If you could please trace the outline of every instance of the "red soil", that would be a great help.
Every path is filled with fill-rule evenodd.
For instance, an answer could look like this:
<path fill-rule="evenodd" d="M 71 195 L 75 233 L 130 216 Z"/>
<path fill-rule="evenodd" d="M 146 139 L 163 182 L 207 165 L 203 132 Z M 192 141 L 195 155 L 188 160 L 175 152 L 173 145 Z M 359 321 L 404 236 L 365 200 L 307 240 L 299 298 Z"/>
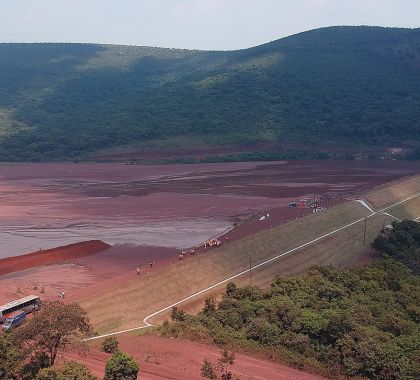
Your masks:
<path fill-rule="evenodd" d="M 20 256 L 15 258 L 10 258 L 10 261 L 23 259 L 23 263 L 29 268 L 21 271 L 16 266 L 16 272 L 0 276 L 0 303 L 4 303 L 12 299 L 31 294 L 38 294 L 45 299 L 56 299 L 58 293 L 65 291 L 66 299 L 75 300 L 80 295 L 82 290 L 89 292 L 94 292 L 105 288 L 114 286 L 117 282 L 136 275 L 136 267 L 141 268 L 141 276 L 158 269 L 164 265 L 168 265 L 177 258 L 177 250 L 173 248 L 123 245 L 109 248 L 105 246 L 104 250 L 93 252 L 79 250 L 81 255 L 66 255 L 52 265 L 41 265 L 38 261 L 36 264 L 41 266 L 32 266 L 34 259 L 29 255 Z M 85 243 L 80 243 L 75 246 L 83 247 Z M 152 269 L 149 263 L 153 263 Z M 0 260 L 0 269 L 2 260 Z"/>
<path fill-rule="evenodd" d="M 98 252 L 105 250 L 111 247 L 110 245 L 98 240 L 93 240 L 91 241 L 86 241 L 68 245 L 46 250 L 42 250 L 19 256 L 17 256 L 0 259 L 0 275 L 3 275 L 31 268 L 58 263 L 69 260 L 72 260 Z"/>
<path fill-rule="evenodd" d="M 122 350 L 135 358 L 140 365 L 139 379 L 150 380 L 166 379 L 181 380 L 198 380 L 203 379 L 200 374 L 201 366 L 204 358 L 208 358 L 212 362 L 216 364 L 221 352 L 217 347 L 209 346 L 193 342 L 149 336 L 138 337 L 132 336 L 122 336 L 118 338 Z M 302 371 L 269 361 L 240 354 L 236 354 L 236 360 L 232 368 L 233 373 L 243 379 L 251 378 L 257 380 L 319 380 L 323 377 L 306 373 Z M 98 349 L 100 343 L 96 343 L 94 347 L 89 352 L 86 357 L 80 357 L 75 354 L 66 354 L 64 358 L 80 361 L 87 365 L 98 377 L 103 378 L 105 365 L 110 356 L 102 352 Z"/>

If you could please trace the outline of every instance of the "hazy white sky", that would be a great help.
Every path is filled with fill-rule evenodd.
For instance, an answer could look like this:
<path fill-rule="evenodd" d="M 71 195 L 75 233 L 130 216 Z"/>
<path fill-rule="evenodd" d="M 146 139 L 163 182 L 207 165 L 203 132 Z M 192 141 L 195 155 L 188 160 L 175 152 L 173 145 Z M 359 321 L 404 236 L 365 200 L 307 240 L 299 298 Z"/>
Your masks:
<path fill-rule="evenodd" d="M 338 25 L 370 25 L 412 27 L 420 27 L 420 0 L 0 0 L 0 42 L 86 42 L 143 45 L 167 47 L 211 49 L 235 49 L 253 46 L 299 32 L 323 26 Z"/>

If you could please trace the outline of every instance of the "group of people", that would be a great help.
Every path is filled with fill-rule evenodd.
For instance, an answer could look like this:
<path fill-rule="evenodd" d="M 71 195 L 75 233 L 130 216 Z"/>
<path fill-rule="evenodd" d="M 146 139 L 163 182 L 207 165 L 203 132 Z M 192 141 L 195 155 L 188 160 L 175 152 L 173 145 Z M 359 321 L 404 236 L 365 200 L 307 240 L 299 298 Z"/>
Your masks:
<path fill-rule="evenodd" d="M 208 247 L 220 247 L 222 243 L 221 242 L 219 239 L 213 238 L 204 242 L 204 247 L 206 251 L 208 245 Z"/>
<path fill-rule="evenodd" d="M 203 245 L 205 253 L 207 251 L 207 247 L 220 247 L 222 244 L 221 240 L 220 240 L 216 238 L 212 238 L 210 239 L 205 241 L 197 247 L 197 252 L 199 252 L 201 245 L 202 247 Z M 178 258 L 179 260 L 183 260 L 185 255 L 189 252 L 191 256 L 194 256 L 196 252 L 194 248 L 187 250 L 183 250 L 179 253 Z M 228 239 L 227 235 L 225 238 L 225 245 L 227 245 Z"/>
<path fill-rule="evenodd" d="M 207 247 L 211 248 L 214 247 L 219 247 L 222 245 L 222 241 L 216 238 L 212 238 L 210 239 L 205 241 L 197 247 L 197 251 L 199 254 L 200 247 L 204 245 L 204 249 L 205 253 L 207 251 Z M 184 259 L 185 255 L 189 253 L 191 256 L 195 256 L 196 250 L 192 248 L 188 250 L 183 250 L 179 253 L 178 258 L 178 260 L 182 261 Z M 141 269 L 139 265 L 136 269 L 137 275 L 140 275 Z M 228 238 L 226 235 L 225 237 L 225 244 L 226 246 L 228 242 Z M 152 268 L 154 263 L 150 263 L 150 268 Z"/>

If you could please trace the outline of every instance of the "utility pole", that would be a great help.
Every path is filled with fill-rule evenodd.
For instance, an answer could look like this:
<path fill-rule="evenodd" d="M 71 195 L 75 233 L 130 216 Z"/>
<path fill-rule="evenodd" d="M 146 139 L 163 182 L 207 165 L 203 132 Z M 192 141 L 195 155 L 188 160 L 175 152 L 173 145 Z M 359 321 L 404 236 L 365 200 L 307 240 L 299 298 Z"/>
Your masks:
<path fill-rule="evenodd" d="M 364 230 L 363 245 L 367 244 L 366 243 L 366 233 L 367 221 L 367 217 L 365 217 L 364 222 Z"/>
<path fill-rule="evenodd" d="M 252 285 L 252 260 L 250 255 L 249 257 L 249 274 L 250 288 Z"/>

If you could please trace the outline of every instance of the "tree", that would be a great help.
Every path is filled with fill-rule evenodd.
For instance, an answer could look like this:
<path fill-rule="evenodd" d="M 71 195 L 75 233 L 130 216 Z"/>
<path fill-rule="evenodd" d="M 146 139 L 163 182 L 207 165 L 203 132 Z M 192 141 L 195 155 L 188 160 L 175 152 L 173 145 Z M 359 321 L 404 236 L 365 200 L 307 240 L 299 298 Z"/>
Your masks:
<path fill-rule="evenodd" d="M 0 379 L 5 379 L 12 380 L 19 379 L 20 372 L 22 368 L 22 363 L 25 357 L 23 350 L 20 347 L 16 338 L 14 334 L 0 334 Z"/>
<path fill-rule="evenodd" d="M 115 337 L 107 337 L 103 342 L 101 348 L 102 351 L 108 353 L 115 353 L 118 349 L 119 342 L 118 341 Z"/>
<path fill-rule="evenodd" d="M 47 301 L 42 303 L 41 310 L 20 329 L 19 335 L 26 347 L 30 349 L 33 353 L 43 352 L 48 356 L 50 365 L 54 364 L 58 351 L 68 349 L 83 349 L 87 347 L 83 342 L 82 339 L 92 334 L 92 329 L 86 312 L 77 303 L 65 304 L 59 301 Z"/>
<path fill-rule="evenodd" d="M 130 356 L 120 351 L 113 354 L 106 364 L 104 380 L 136 380 L 139 370 L 139 366 L 137 362 Z"/>
<path fill-rule="evenodd" d="M 202 377 L 215 380 L 217 377 L 216 371 L 214 365 L 206 358 L 204 358 L 203 363 L 201 369 L 201 375 Z"/>
<path fill-rule="evenodd" d="M 385 235 L 381 235 L 376 238 L 372 244 L 372 248 L 379 252 L 386 257 L 391 257 L 402 262 L 417 274 L 420 274 L 420 224 L 416 222 L 408 220 L 404 220 L 400 222 L 393 222 L 392 226 L 392 230 Z"/>
<path fill-rule="evenodd" d="M 369 378 L 373 378 L 382 364 L 380 356 L 381 352 L 378 342 L 373 339 L 366 331 L 353 331 L 337 341 L 337 346 L 340 352 L 342 364 L 349 376 L 361 375 Z"/>

